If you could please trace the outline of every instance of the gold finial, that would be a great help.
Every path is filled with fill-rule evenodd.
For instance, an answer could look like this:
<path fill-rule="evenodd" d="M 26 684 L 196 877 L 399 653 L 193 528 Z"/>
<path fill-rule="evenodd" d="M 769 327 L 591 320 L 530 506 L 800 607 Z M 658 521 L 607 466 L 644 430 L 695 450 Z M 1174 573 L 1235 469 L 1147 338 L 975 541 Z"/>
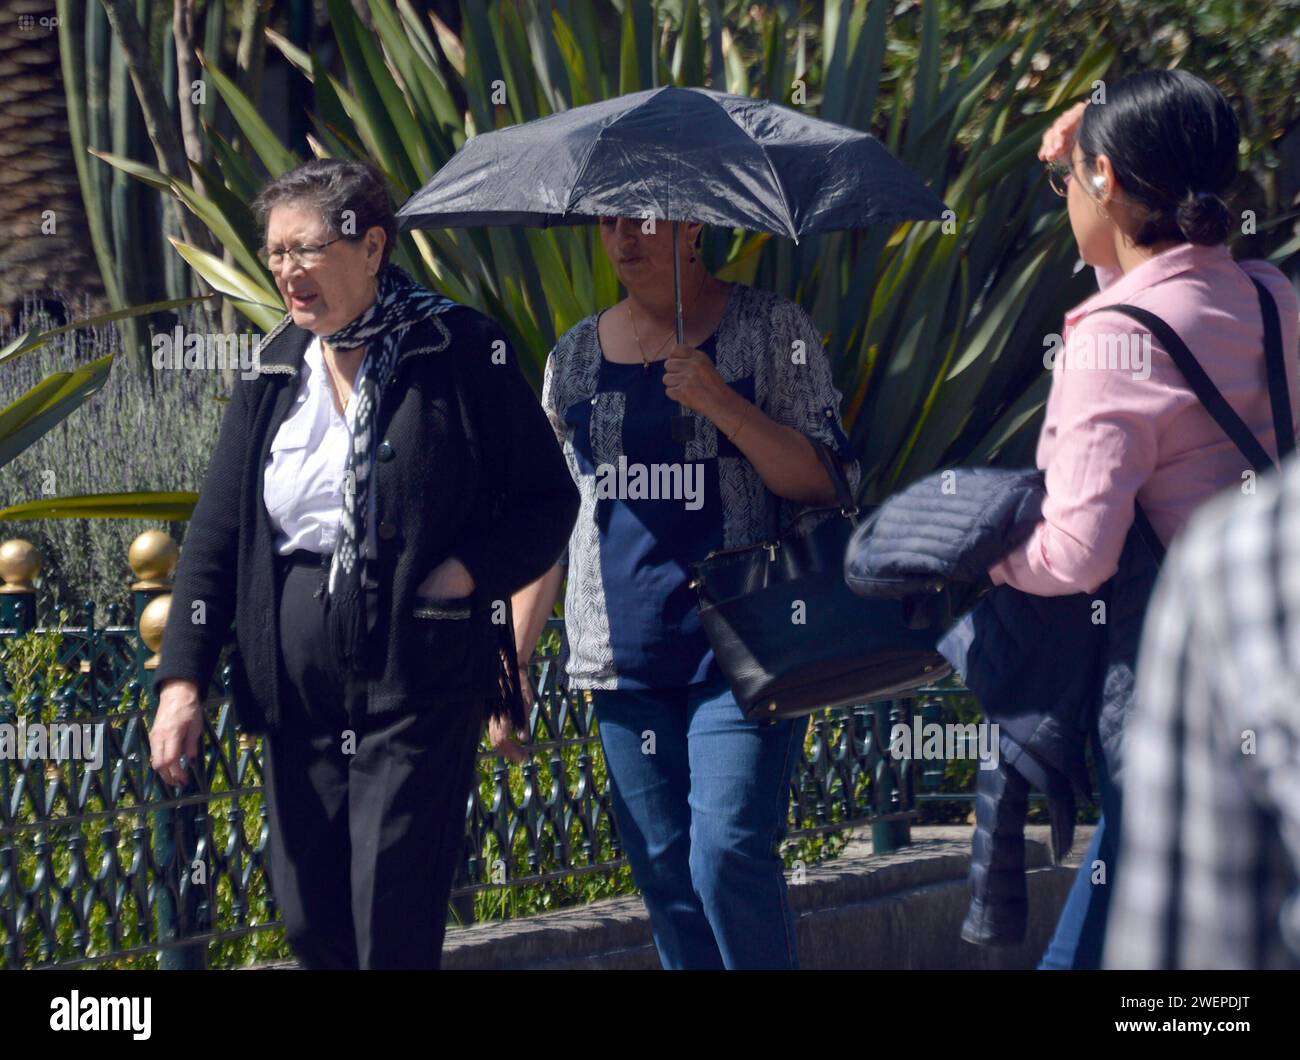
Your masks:
<path fill-rule="evenodd" d="M 139 622 L 139 629 L 142 640 L 154 654 L 144 663 L 144 667 L 149 670 L 156 669 L 161 662 L 159 653 L 162 643 L 164 630 L 169 612 L 172 599 L 171 593 L 164 593 L 154 597 L 142 611 Z"/>
<path fill-rule="evenodd" d="M 0 544 L 0 578 L 5 584 L 0 587 L 0 594 L 30 594 L 36 591 L 32 581 L 41 574 L 42 558 L 38 549 L 30 542 L 23 539 L 11 539 Z"/>
<path fill-rule="evenodd" d="M 152 529 L 144 532 L 136 537 L 129 548 L 128 561 L 137 579 L 131 587 L 134 591 L 167 589 L 179 557 L 179 547 L 171 537 L 161 530 Z"/>

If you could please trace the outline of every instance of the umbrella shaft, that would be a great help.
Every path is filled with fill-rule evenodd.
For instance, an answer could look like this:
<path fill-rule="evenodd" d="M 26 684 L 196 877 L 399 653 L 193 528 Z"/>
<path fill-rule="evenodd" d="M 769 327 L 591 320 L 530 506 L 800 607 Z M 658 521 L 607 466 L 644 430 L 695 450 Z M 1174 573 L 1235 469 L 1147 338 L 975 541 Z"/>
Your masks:
<path fill-rule="evenodd" d="M 678 221 L 673 221 L 673 249 L 676 337 L 678 345 L 682 345 L 684 341 L 680 267 L 680 227 Z M 673 439 L 684 444 L 695 439 L 695 423 L 690 411 L 685 405 L 679 403 L 679 415 L 675 417 L 672 426 Z"/>
<path fill-rule="evenodd" d="M 683 344 L 684 338 L 683 313 L 681 287 L 680 262 L 680 230 L 678 221 L 673 221 L 673 244 L 676 340 L 678 345 Z"/>

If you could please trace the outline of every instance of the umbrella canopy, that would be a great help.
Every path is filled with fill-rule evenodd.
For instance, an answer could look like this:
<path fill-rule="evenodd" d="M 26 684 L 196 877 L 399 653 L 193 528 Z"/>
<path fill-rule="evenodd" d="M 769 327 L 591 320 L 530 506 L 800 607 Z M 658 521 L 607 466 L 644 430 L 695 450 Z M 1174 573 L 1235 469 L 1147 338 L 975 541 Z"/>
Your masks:
<path fill-rule="evenodd" d="M 805 115 L 768 101 L 696 88 L 668 86 L 591 104 L 471 138 L 397 213 L 401 229 L 509 225 L 544 226 L 594 223 L 601 217 L 651 217 L 773 233 L 795 239 L 810 233 L 912 220 L 939 220 L 945 207 L 939 197 L 871 135 Z"/>
<path fill-rule="evenodd" d="M 775 233 L 796 240 L 811 233 L 911 220 L 941 220 L 945 204 L 872 135 L 818 119 L 767 101 L 691 87 L 666 86 L 591 104 L 471 138 L 397 213 L 399 228 L 590 224 L 604 217 L 642 217 L 673 222 L 674 274 L 677 342 L 683 342 L 679 221 Z M 685 442 L 694 437 L 694 421 L 684 405 L 672 425 L 673 437 Z"/>

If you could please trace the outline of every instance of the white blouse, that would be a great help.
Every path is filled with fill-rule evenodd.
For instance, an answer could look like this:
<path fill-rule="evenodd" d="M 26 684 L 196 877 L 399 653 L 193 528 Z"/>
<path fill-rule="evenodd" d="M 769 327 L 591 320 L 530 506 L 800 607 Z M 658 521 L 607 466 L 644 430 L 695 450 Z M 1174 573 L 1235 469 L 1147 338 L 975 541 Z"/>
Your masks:
<path fill-rule="evenodd" d="M 314 338 L 305 352 L 301 380 L 295 401 L 273 438 L 264 474 L 263 497 L 275 535 L 275 548 L 282 556 L 298 549 L 332 554 L 337 538 L 343 500 L 342 483 L 355 420 L 356 401 L 349 401 L 345 417 L 338 414 L 319 336 Z"/>

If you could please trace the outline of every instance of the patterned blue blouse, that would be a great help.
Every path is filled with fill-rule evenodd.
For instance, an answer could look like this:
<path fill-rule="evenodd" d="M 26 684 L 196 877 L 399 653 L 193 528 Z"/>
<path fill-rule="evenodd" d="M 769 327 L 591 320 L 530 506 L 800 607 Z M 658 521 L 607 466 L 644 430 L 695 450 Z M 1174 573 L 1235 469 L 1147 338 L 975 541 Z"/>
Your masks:
<path fill-rule="evenodd" d="M 740 547 L 763 540 L 774 523 L 782 528 L 805 507 L 777 497 L 767 489 L 751 463 L 708 419 L 696 416 L 696 438 L 685 446 L 672 440 L 670 422 L 678 410 L 663 390 L 663 361 L 646 365 L 609 362 L 600 350 L 595 313 L 562 335 L 547 359 L 542 399 L 581 495 L 580 512 L 569 543 L 565 620 L 569 646 L 568 676 L 575 688 L 657 688 L 693 683 L 718 674 L 712 652 L 700 626 L 695 593 L 688 587 L 692 564 L 716 549 Z M 853 459 L 840 420 L 840 393 L 833 387 L 828 360 L 812 321 L 795 302 L 736 283 L 715 333 L 699 348 L 711 357 L 722 379 L 773 419 L 833 448 L 846 462 Z M 856 488 L 858 468 L 849 463 L 847 476 Z"/>

